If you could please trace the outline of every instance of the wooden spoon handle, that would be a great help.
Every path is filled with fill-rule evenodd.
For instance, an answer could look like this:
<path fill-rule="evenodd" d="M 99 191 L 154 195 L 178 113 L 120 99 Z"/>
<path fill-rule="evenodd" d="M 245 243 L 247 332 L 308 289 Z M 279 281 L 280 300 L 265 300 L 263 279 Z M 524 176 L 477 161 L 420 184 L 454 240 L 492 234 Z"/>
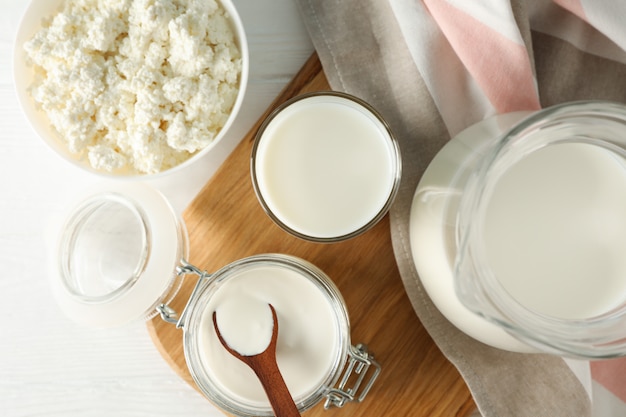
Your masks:
<path fill-rule="evenodd" d="M 253 369 L 262 384 L 276 417 L 299 417 L 300 414 L 297 408 L 275 361 L 268 360 L 264 362 L 264 366 L 255 366 Z"/>
<path fill-rule="evenodd" d="M 219 340 L 226 350 L 234 356 L 248 365 L 254 372 L 261 383 L 271 405 L 276 417 L 299 417 L 300 414 L 297 408 L 279 369 L 276 360 L 276 350 L 278 331 L 278 319 L 274 307 L 270 304 L 273 320 L 272 336 L 268 347 L 262 352 L 256 355 L 246 356 L 241 354 L 229 346 L 222 336 L 217 323 L 217 313 L 213 312 L 213 323 L 217 336 Z"/>

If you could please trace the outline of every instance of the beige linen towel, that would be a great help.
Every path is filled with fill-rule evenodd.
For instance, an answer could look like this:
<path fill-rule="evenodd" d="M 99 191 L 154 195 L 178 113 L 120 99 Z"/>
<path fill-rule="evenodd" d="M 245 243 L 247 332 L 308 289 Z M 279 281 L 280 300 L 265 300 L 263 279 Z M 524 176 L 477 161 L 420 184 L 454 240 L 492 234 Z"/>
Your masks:
<path fill-rule="evenodd" d="M 433 96 L 433 86 L 423 68 L 419 68 L 419 60 L 426 60 L 442 82 L 459 83 L 458 69 L 446 64 L 446 50 L 436 43 L 442 39 L 427 37 L 409 37 L 413 29 L 424 29 L 417 25 L 434 24 L 417 19 L 412 23 L 410 14 L 402 11 L 425 7 L 419 0 L 298 0 L 302 14 L 332 88 L 361 97 L 379 110 L 390 124 L 400 143 L 403 162 L 403 177 L 400 192 L 390 214 L 394 250 L 405 288 L 420 319 L 440 349 L 459 370 L 469 387 L 482 415 L 486 417 L 583 417 L 591 415 L 589 398 L 583 386 L 562 359 L 547 355 L 529 355 L 507 352 L 484 345 L 465 335 L 448 322 L 435 307 L 423 289 L 414 266 L 409 245 L 409 216 L 413 195 L 422 173 L 439 149 L 459 130 L 493 113 L 490 104 L 476 99 L 469 90 L 459 90 L 458 97 Z M 514 1 L 509 4 L 523 44 L 528 50 L 529 64 L 535 78 L 542 106 L 579 99 L 594 98 L 626 102 L 626 65 L 602 56 L 605 51 L 599 48 L 597 54 L 588 53 L 600 35 L 587 25 L 578 23 L 569 12 L 554 6 L 536 13 L 537 1 Z M 551 22 L 559 19 L 564 22 L 577 24 L 577 46 L 563 39 Z M 445 107 L 445 101 L 454 102 L 455 108 Z M 587 53 L 581 50 L 581 44 L 587 48 Z"/>

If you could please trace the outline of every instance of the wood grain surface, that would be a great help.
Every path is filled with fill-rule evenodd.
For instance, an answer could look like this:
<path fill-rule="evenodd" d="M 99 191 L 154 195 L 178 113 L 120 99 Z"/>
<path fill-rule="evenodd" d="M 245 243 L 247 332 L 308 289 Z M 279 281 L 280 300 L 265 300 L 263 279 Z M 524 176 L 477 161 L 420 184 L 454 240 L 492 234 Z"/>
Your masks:
<path fill-rule="evenodd" d="M 468 416 L 475 408 L 470 393 L 456 369 L 442 355 L 418 319 L 404 290 L 392 249 L 388 217 L 384 218 L 376 227 L 356 238 L 341 243 L 327 244 L 312 243 L 292 237 L 271 222 L 256 199 L 250 180 L 249 164 L 250 152 L 259 121 L 210 180 L 183 214 L 190 238 L 190 263 L 210 272 L 240 258 L 261 253 L 282 253 L 301 257 L 316 265 L 328 274 L 342 292 L 350 315 L 352 344 L 365 343 L 381 365 L 383 370 L 365 401 L 360 404 L 348 404 L 340 409 L 325 411 L 321 403 L 306 412 L 306 416 L 340 415 L 345 416 Z M 182 331 L 157 317 L 146 324 L 155 344 L 166 360 L 183 379 L 195 386 L 186 365 L 182 345 Z M 313 55 L 268 111 L 289 98 L 301 93 L 330 89 L 317 57 Z M 195 284 L 195 280 L 187 280 L 171 306 L 181 312 Z"/>

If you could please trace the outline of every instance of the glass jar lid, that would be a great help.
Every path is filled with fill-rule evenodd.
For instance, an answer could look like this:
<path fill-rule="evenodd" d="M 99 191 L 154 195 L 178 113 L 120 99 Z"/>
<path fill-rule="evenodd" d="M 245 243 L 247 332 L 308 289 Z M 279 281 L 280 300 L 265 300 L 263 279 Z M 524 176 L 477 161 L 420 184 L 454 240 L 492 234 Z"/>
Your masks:
<path fill-rule="evenodd" d="M 156 314 L 155 307 L 178 290 L 176 267 L 187 254 L 186 234 L 184 227 L 163 195 L 156 190 L 138 183 L 103 185 L 86 196 L 69 214 L 60 231 L 53 268 L 53 289 L 62 310 L 73 320 L 92 326 L 104 327 L 118 325 L 140 318 L 148 318 Z"/>

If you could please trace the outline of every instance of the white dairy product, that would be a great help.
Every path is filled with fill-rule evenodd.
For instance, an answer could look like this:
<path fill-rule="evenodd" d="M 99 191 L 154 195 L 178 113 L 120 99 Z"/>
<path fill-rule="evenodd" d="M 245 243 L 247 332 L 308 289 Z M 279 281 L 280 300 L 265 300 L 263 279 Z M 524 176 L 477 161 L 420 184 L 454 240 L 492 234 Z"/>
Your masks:
<path fill-rule="evenodd" d="M 255 294 L 241 294 L 224 300 L 217 309 L 216 320 L 221 336 L 229 347 L 244 356 L 256 356 L 266 350 L 270 343 L 274 327 L 273 318 L 269 304 L 265 302 Z"/>
<path fill-rule="evenodd" d="M 208 145 L 224 125 L 237 98 L 242 60 L 227 14 L 219 3 L 213 0 L 67 0 L 59 13 L 44 22 L 43 26 L 24 47 L 34 65 L 35 77 L 30 90 L 33 99 L 41 105 L 52 125 L 77 159 L 87 159 L 94 168 L 106 171 L 126 173 L 156 173 L 177 165 Z"/>
<path fill-rule="evenodd" d="M 458 296 L 455 286 L 461 279 L 455 273 L 455 260 L 459 252 L 459 240 L 464 237 L 459 229 L 460 204 L 467 186 L 467 181 L 480 159 L 496 138 L 502 135 L 529 113 L 510 113 L 489 118 L 468 128 L 451 140 L 439 151 L 422 176 L 413 198 L 410 219 L 410 245 L 415 265 L 424 288 L 436 306 L 449 321 L 459 329 L 480 342 L 504 350 L 525 353 L 536 352 L 535 349 L 517 339 L 500 327 L 478 315 L 474 314 Z"/>
<path fill-rule="evenodd" d="M 603 148 L 583 143 L 561 143 L 537 150 L 508 169 L 498 181 L 486 207 L 483 233 L 486 260 L 505 289 L 523 305 L 539 313 L 566 319 L 590 318 L 606 312 L 626 301 L 626 214 L 626 165 L 623 158 Z"/>
<path fill-rule="evenodd" d="M 283 110 L 271 121 L 262 134 L 256 153 L 255 170 L 259 190 L 268 207 L 278 219 L 288 227 L 304 235 L 323 238 L 339 237 L 353 232 L 365 226 L 383 210 L 393 190 L 396 171 L 395 152 L 388 132 L 383 124 L 370 112 L 356 103 L 336 96 L 314 96 L 294 102 Z"/>
<path fill-rule="evenodd" d="M 269 343 L 272 319 L 268 303 L 275 308 L 278 319 L 277 363 L 291 394 L 297 402 L 315 391 L 330 372 L 339 350 L 340 336 L 338 321 L 328 296 L 306 277 L 293 270 L 273 265 L 260 265 L 237 272 L 223 281 L 211 296 L 203 312 L 198 336 L 199 350 L 204 355 L 201 359 L 203 366 L 212 379 L 234 398 L 246 405 L 257 407 L 268 407 L 269 403 L 261 385 L 251 369 L 228 352 L 220 343 L 214 330 L 212 312 L 217 311 L 218 325 L 225 338 L 238 346 L 232 348 L 257 353 L 265 349 Z"/>

